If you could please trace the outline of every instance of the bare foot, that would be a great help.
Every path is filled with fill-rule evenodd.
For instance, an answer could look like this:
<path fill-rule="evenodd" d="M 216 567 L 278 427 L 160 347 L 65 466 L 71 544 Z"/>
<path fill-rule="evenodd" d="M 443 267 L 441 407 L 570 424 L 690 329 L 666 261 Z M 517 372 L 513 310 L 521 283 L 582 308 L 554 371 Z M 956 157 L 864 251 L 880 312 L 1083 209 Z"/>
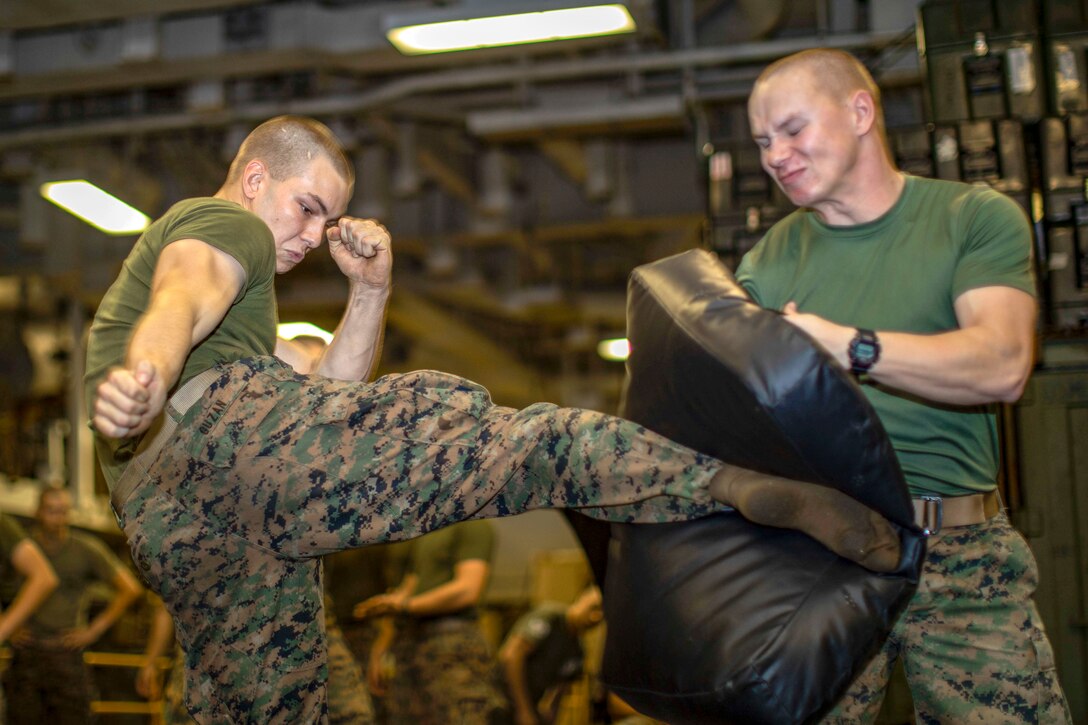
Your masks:
<path fill-rule="evenodd" d="M 709 490 L 713 498 L 734 508 L 748 520 L 763 525 L 795 529 L 807 534 L 838 554 L 875 572 L 889 572 L 896 569 L 900 556 L 900 546 L 897 532 L 881 515 L 840 491 L 825 486 L 786 479 L 725 465 L 712 479 Z"/>

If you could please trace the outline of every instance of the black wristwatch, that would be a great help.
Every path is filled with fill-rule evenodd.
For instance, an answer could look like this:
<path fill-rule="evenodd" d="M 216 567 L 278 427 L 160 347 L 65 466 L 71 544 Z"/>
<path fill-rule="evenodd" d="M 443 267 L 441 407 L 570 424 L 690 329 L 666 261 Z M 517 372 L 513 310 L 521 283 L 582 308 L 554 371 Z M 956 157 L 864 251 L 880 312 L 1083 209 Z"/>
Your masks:
<path fill-rule="evenodd" d="M 867 373 L 879 359 L 881 350 L 879 341 L 874 331 L 858 328 L 856 334 L 849 344 L 848 349 L 848 354 L 851 370 L 857 376 Z"/>

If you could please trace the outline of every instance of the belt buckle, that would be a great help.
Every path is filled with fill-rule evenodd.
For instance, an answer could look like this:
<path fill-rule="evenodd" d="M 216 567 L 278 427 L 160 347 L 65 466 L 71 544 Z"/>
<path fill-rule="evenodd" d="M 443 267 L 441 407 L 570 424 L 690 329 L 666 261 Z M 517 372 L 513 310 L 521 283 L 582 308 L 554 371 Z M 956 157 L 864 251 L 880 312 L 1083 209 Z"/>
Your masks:
<path fill-rule="evenodd" d="M 928 537 L 938 533 L 941 529 L 943 516 L 943 501 L 941 497 L 937 496 L 920 496 L 919 498 L 922 502 L 922 513 L 920 525 L 924 536 Z"/>

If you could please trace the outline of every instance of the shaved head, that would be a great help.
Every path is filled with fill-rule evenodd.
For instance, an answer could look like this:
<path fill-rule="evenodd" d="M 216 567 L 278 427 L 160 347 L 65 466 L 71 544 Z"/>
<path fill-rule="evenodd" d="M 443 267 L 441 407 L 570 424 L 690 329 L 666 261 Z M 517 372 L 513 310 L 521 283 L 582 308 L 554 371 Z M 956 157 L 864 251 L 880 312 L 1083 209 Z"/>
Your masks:
<path fill-rule="evenodd" d="M 853 54 L 837 49 L 819 48 L 802 51 L 780 59 L 767 66 L 755 80 L 755 89 L 773 77 L 788 74 L 807 74 L 811 80 L 811 88 L 839 102 L 846 102 L 856 91 L 864 91 L 872 97 L 877 110 L 875 121 L 881 139 L 887 147 L 883 109 L 880 90 L 867 68 Z"/>
<path fill-rule="evenodd" d="M 300 175 L 318 157 L 325 157 L 337 172 L 351 187 L 354 183 L 354 169 L 335 136 L 327 126 L 311 118 L 287 115 L 273 118 L 261 124 L 250 133 L 243 142 L 230 168 L 227 178 L 228 183 L 238 180 L 249 161 L 258 160 L 264 163 L 273 179 L 280 181 Z"/>

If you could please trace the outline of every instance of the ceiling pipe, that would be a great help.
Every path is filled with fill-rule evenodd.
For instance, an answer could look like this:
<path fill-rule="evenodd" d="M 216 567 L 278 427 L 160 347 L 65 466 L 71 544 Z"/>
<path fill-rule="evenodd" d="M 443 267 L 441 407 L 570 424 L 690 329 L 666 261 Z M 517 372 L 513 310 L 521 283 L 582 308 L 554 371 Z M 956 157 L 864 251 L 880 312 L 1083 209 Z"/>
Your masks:
<path fill-rule="evenodd" d="M 767 62 L 811 47 L 831 47 L 845 49 L 878 49 L 900 38 L 899 32 L 875 32 L 814 38 L 802 37 L 720 47 L 614 57 L 463 69 L 419 74 L 394 80 L 372 91 L 323 98 L 248 104 L 244 106 L 197 114 L 182 113 L 135 119 L 127 118 L 87 123 L 51 129 L 30 129 L 0 133 L 0 149 L 73 140 L 173 131 L 186 128 L 220 126 L 246 121 L 258 121 L 283 113 L 318 116 L 365 113 L 420 94 L 453 91 L 487 86 L 606 77 L 631 73 Z"/>

